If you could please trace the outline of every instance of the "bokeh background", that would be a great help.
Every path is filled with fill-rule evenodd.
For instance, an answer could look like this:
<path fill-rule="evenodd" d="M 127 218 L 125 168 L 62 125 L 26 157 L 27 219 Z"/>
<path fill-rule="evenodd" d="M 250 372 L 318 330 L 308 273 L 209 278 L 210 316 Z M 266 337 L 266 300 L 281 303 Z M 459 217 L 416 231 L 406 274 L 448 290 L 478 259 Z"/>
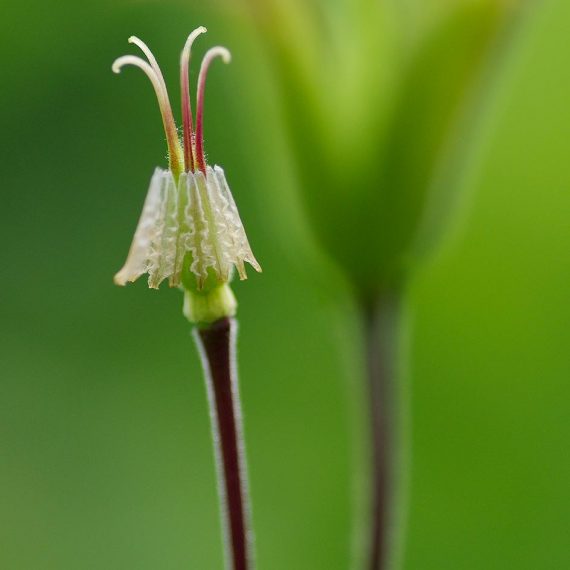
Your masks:
<path fill-rule="evenodd" d="M 209 30 L 195 52 L 220 42 L 233 50 L 233 64 L 211 69 L 206 106 L 206 146 L 211 161 L 224 166 L 263 272 L 235 286 L 240 303 L 240 366 L 259 566 L 268 570 L 347 570 L 351 559 L 351 516 L 359 451 L 353 443 L 365 405 L 361 392 L 360 334 L 348 278 L 316 241 L 304 212 L 269 60 L 235 3 L 122 1 L 94 2 L 2 1 L 0 30 L 1 235 L 0 324 L 0 567 L 6 570 L 143 570 L 222 569 L 222 556 L 213 461 L 204 388 L 188 324 L 181 316 L 181 294 L 174 290 L 149 291 L 142 281 L 123 290 L 112 285 L 112 276 L 124 260 L 153 168 L 167 161 L 155 98 L 145 77 L 133 69 L 116 78 L 109 69 L 114 57 L 133 51 L 125 40 L 133 33 L 146 40 L 159 58 L 177 108 L 178 54 L 189 30 L 203 23 Z M 410 406 L 408 437 L 411 447 L 407 525 L 403 565 L 406 570 L 564 569 L 570 566 L 570 352 L 569 251 L 570 243 L 570 72 L 570 4 L 565 0 L 545 0 L 526 10 L 492 87 L 457 188 L 465 199 L 439 248 L 416 268 L 407 288 L 406 372 Z M 418 16 L 428 19 L 452 2 L 428 2 Z"/>

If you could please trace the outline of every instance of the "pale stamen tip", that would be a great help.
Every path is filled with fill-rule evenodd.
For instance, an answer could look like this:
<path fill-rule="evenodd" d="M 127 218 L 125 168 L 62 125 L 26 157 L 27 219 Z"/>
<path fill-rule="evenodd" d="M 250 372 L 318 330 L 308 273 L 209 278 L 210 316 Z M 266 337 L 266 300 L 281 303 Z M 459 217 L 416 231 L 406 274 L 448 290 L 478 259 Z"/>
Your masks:
<path fill-rule="evenodd" d="M 198 36 L 207 32 L 207 28 L 203 26 L 199 26 L 190 33 L 187 39 L 181 54 L 181 65 L 187 65 L 190 58 L 190 52 L 192 45 L 194 41 Z"/>
<path fill-rule="evenodd" d="M 222 60 L 224 63 L 228 64 L 230 63 L 232 58 L 231 53 L 227 48 L 220 46 L 215 46 L 217 47 L 212 48 L 212 56 L 219 56 Z"/>
<path fill-rule="evenodd" d="M 116 74 L 120 74 L 123 66 L 125 64 L 121 61 L 122 59 L 123 58 L 118 58 L 118 59 L 114 61 L 111 68 L 114 73 Z"/>

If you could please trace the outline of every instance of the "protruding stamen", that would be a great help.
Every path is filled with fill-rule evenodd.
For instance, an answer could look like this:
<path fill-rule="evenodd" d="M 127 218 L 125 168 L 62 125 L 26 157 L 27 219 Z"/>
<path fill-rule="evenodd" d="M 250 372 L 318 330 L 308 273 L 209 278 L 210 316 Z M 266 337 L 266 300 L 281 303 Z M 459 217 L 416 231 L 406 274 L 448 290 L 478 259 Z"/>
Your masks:
<path fill-rule="evenodd" d="M 196 160 L 199 169 L 206 175 L 206 164 L 204 155 L 203 140 L 203 116 L 204 100 L 206 76 L 210 65 L 213 59 L 219 56 L 226 63 L 231 62 L 231 54 L 226 48 L 218 46 L 208 50 L 203 59 L 199 74 L 197 96 L 196 127 Z"/>
<path fill-rule="evenodd" d="M 180 145 L 170 103 L 162 75 L 157 73 L 154 67 L 139 57 L 130 55 L 119 57 L 112 65 L 112 69 L 115 73 L 119 73 L 124 65 L 133 65 L 141 69 L 151 81 L 157 97 L 165 131 L 169 153 L 170 168 L 176 177 L 182 170 Z M 153 59 L 156 65 L 156 60 Z"/>
<path fill-rule="evenodd" d="M 181 101 L 183 120 L 183 134 L 184 150 L 185 172 L 194 171 L 194 162 L 192 144 L 193 127 L 192 120 L 191 104 L 189 90 L 189 67 L 191 52 L 191 48 L 194 41 L 199 35 L 207 31 L 205 27 L 201 26 L 190 33 L 185 44 L 181 55 L 180 64 Z"/>
<path fill-rule="evenodd" d="M 147 58 L 149 63 L 159 79 L 163 88 L 165 92 L 167 91 L 165 81 L 157 61 L 147 44 L 139 38 L 135 36 L 128 37 L 128 42 L 135 45 L 140 48 Z"/>

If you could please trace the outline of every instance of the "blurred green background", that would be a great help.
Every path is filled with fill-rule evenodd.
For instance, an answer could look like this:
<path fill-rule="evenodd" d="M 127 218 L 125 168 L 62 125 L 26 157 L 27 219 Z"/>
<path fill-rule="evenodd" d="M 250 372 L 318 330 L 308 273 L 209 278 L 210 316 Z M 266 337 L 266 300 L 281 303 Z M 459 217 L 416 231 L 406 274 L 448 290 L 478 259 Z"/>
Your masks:
<path fill-rule="evenodd" d="M 268 64 L 235 4 L 192 2 L 4 2 L 0 38 L 1 209 L 2 273 L 0 287 L 0 568 L 7 570 L 143 570 L 222 569 L 222 559 L 214 469 L 204 388 L 189 326 L 181 316 L 181 294 L 173 290 L 149 291 L 142 281 L 125 289 L 112 286 L 112 276 L 124 260 L 153 168 L 167 163 L 158 111 L 148 80 L 133 69 L 116 78 L 109 69 L 114 57 L 134 51 L 125 41 L 133 33 L 147 41 L 162 65 L 176 109 L 179 53 L 188 32 L 201 23 L 210 29 L 195 51 L 220 43 L 233 50 L 232 66 L 211 69 L 206 106 L 206 147 L 211 161 L 224 167 L 264 273 L 235 286 L 240 305 L 240 364 L 259 568 L 271 570 L 349 569 L 351 557 L 353 438 L 362 409 L 359 330 L 349 286 L 341 271 L 318 246 L 303 212 L 283 122 Z M 570 382 L 570 304 L 568 300 L 570 228 L 570 72 L 570 4 L 565 0 L 548 0 L 527 11 L 487 102 L 461 182 L 463 205 L 439 250 L 416 271 L 408 289 L 406 370 L 411 391 L 409 498 L 404 563 L 405 570 L 561 569 L 570 567 Z"/>

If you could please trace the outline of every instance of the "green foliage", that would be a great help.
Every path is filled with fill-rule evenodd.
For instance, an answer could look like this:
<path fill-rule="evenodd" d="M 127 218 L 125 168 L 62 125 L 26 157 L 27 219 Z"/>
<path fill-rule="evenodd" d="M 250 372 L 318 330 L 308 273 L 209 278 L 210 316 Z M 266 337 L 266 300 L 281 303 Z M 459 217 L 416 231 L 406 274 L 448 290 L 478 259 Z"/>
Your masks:
<path fill-rule="evenodd" d="M 481 85 L 482 73 L 493 62 L 501 40 L 516 12 L 505 3 L 483 0 L 451 4 L 435 24 L 421 34 L 410 34 L 409 16 L 404 9 L 373 7 L 368 3 L 343 3 L 338 10 L 344 24 L 342 29 L 328 29 L 328 35 L 319 29 L 318 16 L 275 0 L 270 0 L 254 7 L 267 12 L 268 18 L 258 21 L 265 43 L 271 49 L 301 179 L 302 193 L 313 225 L 324 248 L 344 268 L 360 294 L 367 298 L 383 288 L 398 285 L 410 270 L 410 260 L 432 193 L 437 191 L 438 178 L 450 157 L 457 158 L 453 150 L 458 145 L 465 154 L 470 148 L 461 144 L 461 137 L 467 136 L 465 118 L 470 115 L 485 92 Z M 301 31 L 309 37 L 308 46 L 301 39 Z M 442 225 L 448 216 L 442 215 L 436 225 Z M 441 233 L 441 228 L 435 227 L 430 231 Z"/>

